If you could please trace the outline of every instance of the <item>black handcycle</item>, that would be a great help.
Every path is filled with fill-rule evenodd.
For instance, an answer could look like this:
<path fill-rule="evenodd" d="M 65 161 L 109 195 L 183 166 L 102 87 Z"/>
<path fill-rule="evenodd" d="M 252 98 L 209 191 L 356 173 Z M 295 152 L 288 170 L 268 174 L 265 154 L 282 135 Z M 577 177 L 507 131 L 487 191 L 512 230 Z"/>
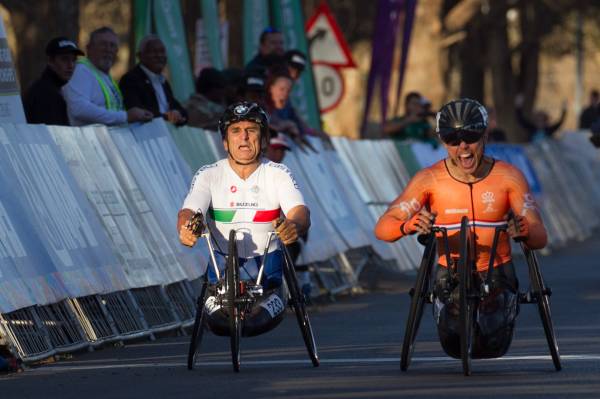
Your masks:
<path fill-rule="evenodd" d="M 269 233 L 261 265 L 256 279 L 248 280 L 240 280 L 240 269 L 237 245 L 236 230 L 231 230 L 228 239 L 228 251 L 224 276 L 219 272 L 210 235 L 208 228 L 205 232 L 197 234 L 205 238 L 208 246 L 212 266 L 218 281 L 211 289 L 214 300 L 212 304 L 226 310 L 229 327 L 228 335 L 230 340 L 231 355 L 234 372 L 239 372 L 241 363 L 240 348 L 240 342 L 245 321 L 265 292 L 262 283 L 264 270 L 271 241 L 278 236 L 273 232 Z M 306 307 L 306 300 L 300 289 L 294 269 L 294 265 L 286 246 L 281 243 L 280 247 L 283 252 L 283 275 L 287 292 L 287 303 L 294 311 L 310 359 L 314 367 L 319 367 L 319 360 L 314 335 Z M 200 350 L 203 334 L 207 327 L 207 315 L 206 304 L 209 288 L 207 273 L 204 274 L 204 281 L 197 302 L 196 313 L 188 353 L 187 364 L 188 370 L 193 370 Z M 203 224 L 197 213 L 189 223 L 193 231 Z M 281 306 L 278 302 L 275 306 Z"/>
<path fill-rule="evenodd" d="M 507 225 L 496 227 L 490 255 L 489 273 L 482 279 L 476 268 L 472 253 L 472 236 L 469 232 L 469 220 L 466 216 L 461 219 L 459 259 L 456 263 L 451 260 L 448 239 L 448 232 L 446 228 L 434 226 L 431 233 L 418 239 L 425 245 L 423 257 L 418 270 L 414 287 L 410 290 L 411 302 L 404 335 L 401 356 L 401 371 L 407 371 L 413 354 L 416 339 L 425 303 L 433 303 L 435 295 L 432 282 L 433 270 L 436 264 L 437 244 L 436 233 L 440 234 L 448 267 L 447 271 L 449 279 L 457 279 L 460 335 L 460 357 L 464 375 L 470 375 L 473 344 L 475 329 L 475 317 L 478 303 L 489 294 L 494 272 L 493 263 L 500 233 L 506 231 Z M 535 251 L 528 249 L 523 243 L 519 242 L 528 266 L 530 285 L 528 291 L 518 293 L 518 302 L 524 304 L 537 304 L 539 313 L 554 366 L 557 371 L 562 370 L 558 346 L 551 316 L 549 299 L 552 293 L 551 289 L 544 283 Z M 452 265 L 456 266 L 454 271 Z"/>

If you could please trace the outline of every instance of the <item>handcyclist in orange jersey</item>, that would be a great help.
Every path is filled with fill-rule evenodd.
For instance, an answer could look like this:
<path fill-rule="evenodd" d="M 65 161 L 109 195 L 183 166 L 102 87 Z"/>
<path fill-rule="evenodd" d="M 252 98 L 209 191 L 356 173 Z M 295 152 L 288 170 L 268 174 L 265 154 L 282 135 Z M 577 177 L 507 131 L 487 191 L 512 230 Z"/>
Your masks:
<path fill-rule="evenodd" d="M 464 215 L 470 219 L 473 257 L 482 278 L 487 274 L 495 226 L 507 225 L 507 233 L 501 233 L 493 263 L 495 270 L 491 294 L 479 305 L 478 316 L 479 338 L 474 342 L 473 357 L 501 357 L 510 345 L 515 319 L 518 312 L 518 283 L 511 257 L 510 238 L 521 238 L 529 249 L 543 248 L 547 241 L 546 231 L 524 176 L 516 167 L 484 155 L 486 139 L 487 113 L 484 107 L 476 101 L 468 99 L 453 100 L 442 107 L 436 118 L 436 130 L 448 153 L 446 158 L 418 172 L 409 183 L 404 191 L 380 218 L 375 228 L 375 234 L 378 239 L 392 242 L 410 234 L 429 234 L 433 225 L 447 228 L 451 260 L 458 260 L 460 220 Z M 434 316 L 444 350 L 451 356 L 460 357 L 456 280 L 448 281 L 447 263 L 440 234 L 438 238 L 438 266 L 434 291 Z M 515 216 L 508 219 L 511 209 Z"/>

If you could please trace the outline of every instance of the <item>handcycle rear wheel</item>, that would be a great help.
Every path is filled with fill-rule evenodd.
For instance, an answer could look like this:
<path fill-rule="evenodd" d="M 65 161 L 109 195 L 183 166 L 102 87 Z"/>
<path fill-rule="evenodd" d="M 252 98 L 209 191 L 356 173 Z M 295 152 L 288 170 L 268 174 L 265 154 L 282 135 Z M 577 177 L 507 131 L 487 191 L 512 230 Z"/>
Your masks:
<path fill-rule="evenodd" d="M 400 367 L 403 372 L 408 370 L 414 349 L 414 345 L 422 316 L 426 297 L 429 293 L 430 278 L 433 265 L 435 259 L 436 245 L 436 240 L 434 235 L 430 234 L 428 239 L 417 275 L 414 288 L 412 294 L 411 303 L 406 325 L 401 354 L 401 358 Z"/>
<path fill-rule="evenodd" d="M 204 323 L 205 317 L 204 306 L 206 298 L 207 286 L 207 282 L 205 278 L 199 297 L 198 296 L 197 303 L 195 319 L 191 336 L 190 344 L 188 352 L 187 365 L 188 370 L 193 370 L 196 362 L 196 357 L 199 352 L 204 330 Z"/>
<path fill-rule="evenodd" d="M 228 314 L 229 319 L 231 352 L 233 368 L 235 372 L 239 372 L 240 368 L 240 341 L 242 326 L 240 305 L 238 301 L 240 290 L 239 267 L 239 262 L 236 239 L 236 230 L 231 230 L 229 236 L 228 254 L 226 271 Z"/>
<path fill-rule="evenodd" d="M 460 325 L 460 349 L 463 372 L 468 377 L 471 373 L 471 360 L 473 339 L 474 321 L 474 306 L 472 296 L 473 274 L 473 262 L 471 258 L 470 247 L 470 236 L 468 219 L 466 216 L 461 219 L 460 242 L 460 250 L 458 266 L 459 284 Z"/>
<path fill-rule="evenodd" d="M 540 316 L 551 355 L 556 371 L 560 371 L 562 369 L 558 346 L 552 322 L 550 310 L 549 295 L 540 271 L 535 252 L 524 247 L 523 248 L 527 261 L 532 291 L 537 303 Z"/>
<path fill-rule="evenodd" d="M 283 271 L 284 277 L 289 291 L 290 299 L 290 303 L 294 310 L 298 324 L 300 328 L 304 342 L 306 346 L 309 356 L 314 367 L 318 367 L 320 363 L 318 357 L 317 348 L 313 332 L 308 314 L 306 310 L 304 295 L 300 291 L 292 259 L 286 247 L 282 245 L 283 255 L 284 253 Z"/>

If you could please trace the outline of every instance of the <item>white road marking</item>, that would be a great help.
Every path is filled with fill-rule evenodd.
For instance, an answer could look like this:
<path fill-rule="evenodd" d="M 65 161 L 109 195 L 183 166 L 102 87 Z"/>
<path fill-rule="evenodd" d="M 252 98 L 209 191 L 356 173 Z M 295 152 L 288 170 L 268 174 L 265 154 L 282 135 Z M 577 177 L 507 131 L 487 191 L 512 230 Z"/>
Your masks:
<path fill-rule="evenodd" d="M 31 370 L 31 372 L 58 371 L 76 371 L 112 369 L 186 367 L 186 362 L 149 362 L 144 363 L 106 364 L 73 366 L 51 365 L 36 369 Z M 383 363 L 400 363 L 400 358 L 339 358 L 335 359 L 320 359 L 321 364 L 345 365 L 352 364 Z M 290 359 L 288 360 L 246 360 L 242 361 L 242 366 L 288 365 L 303 364 L 310 364 L 310 360 L 306 359 Z M 478 359 L 474 361 L 489 362 L 518 361 L 551 361 L 551 356 L 547 355 L 534 355 L 532 356 L 505 356 L 500 358 L 490 359 Z M 600 354 L 582 354 L 580 355 L 561 355 L 561 360 L 566 361 L 600 361 Z M 413 357 L 412 362 L 458 362 L 459 360 L 448 357 Z M 232 364 L 228 361 L 207 361 L 205 362 L 197 362 L 196 366 L 201 367 L 222 366 Z"/>

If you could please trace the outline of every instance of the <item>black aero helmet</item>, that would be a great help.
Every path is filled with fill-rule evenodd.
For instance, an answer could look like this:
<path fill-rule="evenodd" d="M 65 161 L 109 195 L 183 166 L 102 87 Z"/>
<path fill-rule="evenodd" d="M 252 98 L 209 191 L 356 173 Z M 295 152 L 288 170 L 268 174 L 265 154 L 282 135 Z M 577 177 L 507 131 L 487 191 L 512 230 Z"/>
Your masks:
<path fill-rule="evenodd" d="M 267 114 L 257 103 L 242 101 L 233 104 L 228 107 L 220 118 L 218 127 L 223 140 L 226 138 L 227 130 L 231 124 L 243 121 L 248 121 L 257 123 L 260 127 L 261 133 L 261 148 L 267 148 L 269 137 L 269 118 Z"/>
<path fill-rule="evenodd" d="M 487 127 L 488 123 L 488 115 L 486 110 L 478 101 L 466 98 L 451 101 L 444 105 L 437 114 L 436 119 L 436 132 L 442 137 L 448 134 L 458 131 L 478 132 L 483 134 Z"/>

